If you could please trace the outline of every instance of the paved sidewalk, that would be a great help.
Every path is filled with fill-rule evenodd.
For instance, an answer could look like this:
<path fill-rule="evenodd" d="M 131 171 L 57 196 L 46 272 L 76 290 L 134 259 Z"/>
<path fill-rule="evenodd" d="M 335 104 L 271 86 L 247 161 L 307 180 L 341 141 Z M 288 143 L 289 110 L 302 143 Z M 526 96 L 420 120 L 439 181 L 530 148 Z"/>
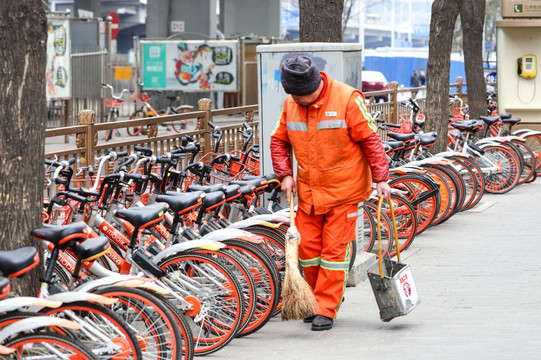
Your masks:
<path fill-rule="evenodd" d="M 419 236 L 403 255 L 403 261 L 410 265 L 421 301 L 420 305 L 409 314 L 386 323 L 379 321 L 379 313 L 370 284 L 366 280 L 355 288 L 347 288 L 343 305 L 331 331 L 312 332 L 308 324 L 298 321 L 281 322 L 279 317 L 273 319 L 260 331 L 244 338 L 235 339 L 223 349 L 205 358 L 212 359 L 267 359 L 294 360 L 374 359 L 541 359 L 541 213 L 541 179 L 531 184 L 523 184 L 503 196 L 487 194 L 476 208 L 454 216 L 445 223 L 429 229 Z"/>

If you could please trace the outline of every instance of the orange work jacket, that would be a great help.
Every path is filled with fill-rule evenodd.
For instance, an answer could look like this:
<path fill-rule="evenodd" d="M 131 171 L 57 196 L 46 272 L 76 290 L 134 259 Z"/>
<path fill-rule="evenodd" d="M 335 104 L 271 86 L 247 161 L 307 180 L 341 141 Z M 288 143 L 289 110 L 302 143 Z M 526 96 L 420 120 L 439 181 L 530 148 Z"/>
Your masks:
<path fill-rule="evenodd" d="M 297 187 L 299 195 L 298 205 L 304 211 L 310 214 L 312 205 L 316 214 L 324 214 L 335 206 L 358 203 L 367 199 L 372 191 L 372 179 L 370 166 L 367 156 L 374 155 L 388 175 L 388 167 L 379 137 L 377 142 L 381 150 L 377 149 L 375 154 L 364 154 L 361 147 L 362 141 L 376 135 L 374 122 L 367 111 L 363 94 L 349 85 L 333 80 L 325 73 L 321 72 L 325 84 L 323 92 L 319 99 L 308 107 L 299 106 L 290 95 L 286 98 L 280 119 L 272 135 L 280 143 L 290 143 L 297 161 Z M 273 163 L 286 159 L 279 159 L 272 153 Z M 271 138 L 271 154 L 273 151 L 273 142 Z"/>

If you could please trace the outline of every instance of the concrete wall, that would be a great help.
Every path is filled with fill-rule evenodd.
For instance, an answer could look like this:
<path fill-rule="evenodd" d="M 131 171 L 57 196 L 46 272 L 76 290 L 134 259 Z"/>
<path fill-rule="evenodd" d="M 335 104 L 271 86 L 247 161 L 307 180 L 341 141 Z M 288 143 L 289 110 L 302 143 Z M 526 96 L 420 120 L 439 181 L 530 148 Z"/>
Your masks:
<path fill-rule="evenodd" d="M 228 0 L 220 2 L 220 29 L 226 37 L 245 36 L 253 34 L 257 36 L 276 37 L 280 37 L 280 0 Z"/>
<path fill-rule="evenodd" d="M 184 21 L 185 33 L 196 34 L 193 36 L 190 35 L 189 39 L 195 39 L 216 38 L 216 29 L 217 23 L 216 10 L 216 0 L 200 0 L 196 1 L 190 0 L 153 0 L 147 2 L 147 38 L 166 38 L 173 34 L 170 30 L 171 21 Z M 188 39 L 187 35 L 182 38 Z"/>

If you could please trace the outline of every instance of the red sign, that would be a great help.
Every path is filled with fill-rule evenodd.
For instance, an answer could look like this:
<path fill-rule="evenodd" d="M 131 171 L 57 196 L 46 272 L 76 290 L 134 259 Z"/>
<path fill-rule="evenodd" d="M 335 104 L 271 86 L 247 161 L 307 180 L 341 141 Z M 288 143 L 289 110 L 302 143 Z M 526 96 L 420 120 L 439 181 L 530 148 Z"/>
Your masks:
<path fill-rule="evenodd" d="M 117 13 L 115 12 L 111 12 L 108 16 L 112 18 L 111 23 L 111 39 L 115 39 L 117 37 L 119 29 L 119 17 Z"/>

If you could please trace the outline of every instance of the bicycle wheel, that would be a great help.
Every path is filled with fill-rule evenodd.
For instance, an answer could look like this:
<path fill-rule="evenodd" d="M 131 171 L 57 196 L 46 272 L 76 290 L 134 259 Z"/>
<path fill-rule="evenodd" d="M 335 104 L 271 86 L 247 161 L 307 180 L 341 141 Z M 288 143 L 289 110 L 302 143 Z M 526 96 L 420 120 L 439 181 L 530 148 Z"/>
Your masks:
<path fill-rule="evenodd" d="M 382 211 L 381 216 L 381 231 L 382 253 L 382 257 L 386 256 L 394 250 L 394 234 L 392 228 L 392 222 L 385 212 Z M 370 201 L 366 201 L 363 205 L 371 214 L 377 220 L 377 205 Z M 371 251 L 373 253 L 377 256 L 379 256 L 379 247 L 375 246 Z"/>
<path fill-rule="evenodd" d="M 188 120 L 184 119 L 185 120 L 179 120 L 175 121 L 171 124 L 175 132 L 179 133 L 182 131 L 186 131 L 188 123 Z M 192 112 L 192 110 L 188 108 L 184 108 L 186 109 L 180 109 L 176 111 L 176 114 L 180 114 Z"/>
<path fill-rule="evenodd" d="M 362 235 L 360 234 L 356 237 L 360 238 L 360 241 L 358 240 L 356 245 L 361 248 L 366 252 L 371 252 L 375 243 L 376 239 L 376 218 L 372 214 L 367 207 L 365 207 L 363 202 L 363 222 Z"/>
<path fill-rule="evenodd" d="M 395 216 L 399 247 L 401 252 L 407 249 L 412 244 L 417 232 L 417 215 L 414 208 L 408 200 L 401 195 L 391 194 L 390 201 L 392 201 Z M 384 202 L 384 210 L 386 215 L 391 218 L 390 208 L 387 202 Z M 392 257 L 398 254 L 395 247 L 388 255 Z"/>
<path fill-rule="evenodd" d="M 168 299 L 161 295 L 157 294 L 152 294 L 156 297 L 161 301 L 164 306 L 169 310 L 178 326 L 183 345 L 182 350 L 182 359 L 185 360 L 193 359 L 195 352 L 194 353 L 195 347 L 194 337 L 189 323 L 186 315 L 185 315 Z"/>
<path fill-rule="evenodd" d="M 109 307 L 126 322 L 135 332 L 143 353 L 143 359 L 189 359 L 183 355 L 182 350 L 184 347 L 178 325 L 167 307 L 162 304 L 160 300 L 149 293 L 140 289 L 114 286 L 96 290 L 94 293 L 104 296 L 120 300 Z"/>
<path fill-rule="evenodd" d="M 527 133 L 519 135 L 526 140 L 526 144 L 533 152 L 535 156 L 536 166 L 536 170 L 537 176 L 541 176 L 541 134 L 533 133 Z"/>
<path fill-rule="evenodd" d="M 244 309 L 240 285 L 233 274 L 225 267 L 213 259 L 202 254 L 187 253 L 173 255 L 163 260 L 157 265 L 167 273 L 163 280 L 172 286 L 174 290 L 182 296 L 186 297 L 190 296 L 194 308 L 192 312 L 187 313 L 191 329 L 194 336 L 195 346 L 195 355 L 206 355 L 217 351 L 226 345 L 236 336 L 244 315 Z"/>
<path fill-rule="evenodd" d="M 512 139 L 511 142 L 513 144 L 517 147 L 522 157 L 524 165 L 523 170 L 520 175 L 519 184 L 530 182 L 536 175 L 536 159 L 535 154 L 529 146 L 524 142 L 517 139 Z"/>
<path fill-rule="evenodd" d="M 278 272 L 280 284 L 280 288 L 282 287 L 285 277 L 285 235 L 288 228 L 282 225 L 277 228 L 271 228 L 259 225 L 255 225 L 246 228 L 246 230 L 262 237 L 263 241 L 261 248 L 266 254 L 270 256 L 271 261 L 275 264 Z M 281 310 L 281 300 L 275 308 L 273 315 L 277 315 Z"/>
<path fill-rule="evenodd" d="M 465 198 L 465 185 L 460 176 L 450 165 L 428 165 L 431 169 L 437 172 L 441 174 L 440 175 L 449 186 L 452 195 L 451 199 L 451 203 L 450 210 L 443 218 L 438 220 L 435 224 L 440 224 L 446 221 L 453 215 L 458 212 L 464 202 Z"/>
<path fill-rule="evenodd" d="M 241 286 L 244 303 L 245 313 L 237 335 L 238 337 L 243 336 L 243 332 L 248 325 L 255 312 L 256 302 L 255 281 L 247 266 L 245 265 L 231 253 L 227 253 L 222 251 L 217 251 L 201 249 L 190 250 L 190 252 L 205 254 L 210 256 L 215 260 L 221 263 L 235 275 Z"/>
<path fill-rule="evenodd" d="M 509 148 L 498 145 L 486 145 L 482 147 L 484 154 L 475 159 L 481 164 L 481 169 L 485 171 L 488 170 L 488 176 L 485 177 L 485 191 L 490 193 L 501 194 L 508 192 L 518 184 L 520 174 L 517 160 Z"/>
<path fill-rule="evenodd" d="M 520 176 L 524 170 L 524 159 L 521 152 L 520 151 L 517 146 L 517 145 L 510 141 L 505 141 L 501 143 L 501 144 L 509 149 L 515 158 L 518 164 L 518 167 L 519 181 L 516 185 L 520 184 Z"/>
<path fill-rule="evenodd" d="M 30 334 L 21 334 L 7 341 L 2 345 L 17 349 L 15 352 L 9 355 L 0 355 L 0 359 L 6 360 L 25 359 L 55 360 L 62 359 L 70 360 L 73 359 L 96 360 L 100 359 L 87 348 L 83 345 L 68 337 L 53 333 L 40 333 Z"/>
<path fill-rule="evenodd" d="M 114 130 L 115 129 L 105 130 L 105 141 L 108 141 L 112 139 Z M 107 119 L 107 123 L 111 123 L 115 121 L 115 119 L 114 110 L 111 110 Z"/>
<path fill-rule="evenodd" d="M 441 199 L 439 191 L 439 186 L 427 175 L 419 173 L 410 173 L 401 175 L 389 180 L 389 185 L 405 192 L 404 196 L 412 205 L 418 214 L 418 223 L 417 234 L 421 233 L 429 227 L 437 215 L 440 207 Z"/>
<path fill-rule="evenodd" d="M 431 225 L 437 225 L 451 213 L 452 209 L 456 203 L 456 189 L 448 181 L 441 172 L 439 172 L 434 168 L 423 166 L 423 168 L 426 172 L 427 175 L 431 177 L 434 182 L 438 184 L 439 188 L 440 200 L 440 206 L 437 213 L 436 217 L 432 220 Z"/>
<path fill-rule="evenodd" d="M 127 127 L 127 131 L 130 136 L 135 136 L 140 134 L 144 127 L 145 126 L 141 125 L 139 126 L 131 126 Z M 146 116 L 145 112 L 143 110 L 139 109 L 140 110 L 136 110 L 130 117 L 130 120 L 133 120 L 145 118 Z"/>
<path fill-rule="evenodd" d="M 76 302 L 65 303 L 58 308 L 52 309 L 43 309 L 41 313 L 68 319 L 85 324 L 82 330 L 75 333 L 78 337 L 79 341 L 94 353 L 100 355 L 109 353 L 112 345 L 116 349 L 114 355 L 127 359 L 142 359 L 142 354 L 138 340 L 135 334 L 121 317 L 106 307 L 97 304 L 81 301 Z"/>
<path fill-rule="evenodd" d="M 247 331 L 255 332 L 270 320 L 270 318 L 278 313 L 277 309 L 280 303 L 281 287 L 281 282 L 280 275 L 269 256 L 265 253 L 259 247 L 245 241 L 233 239 L 223 241 L 227 246 L 221 251 L 232 252 L 242 261 L 246 264 L 253 275 L 256 285 L 256 310 L 253 319 L 247 327 Z"/>
<path fill-rule="evenodd" d="M 463 210 L 467 210 L 473 208 L 482 198 L 485 192 L 485 179 L 483 174 L 477 162 L 472 157 L 458 156 L 452 156 L 448 158 L 455 160 L 455 163 L 462 164 L 465 168 L 469 170 L 470 176 L 476 181 L 471 185 L 473 186 L 471 199 L 468 200 Z M 463 174 L 463 178 L 467 177 Z"/>

